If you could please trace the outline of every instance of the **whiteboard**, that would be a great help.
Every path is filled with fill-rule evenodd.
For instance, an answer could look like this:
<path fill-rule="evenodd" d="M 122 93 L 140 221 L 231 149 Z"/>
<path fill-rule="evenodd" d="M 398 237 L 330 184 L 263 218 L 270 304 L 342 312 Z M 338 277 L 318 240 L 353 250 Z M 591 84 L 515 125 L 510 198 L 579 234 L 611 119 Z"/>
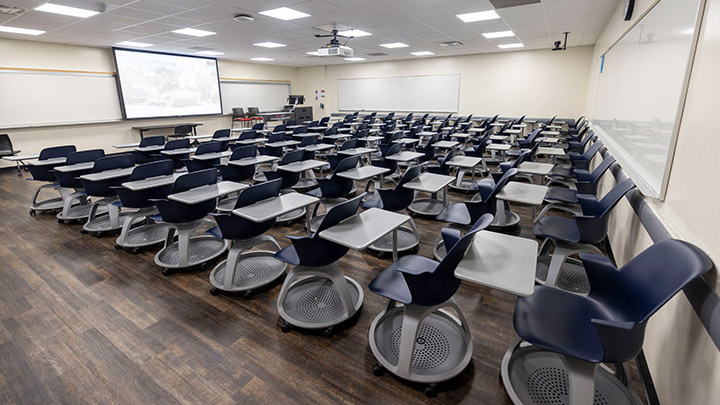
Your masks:
<path fill-rule="evenodd" d="M 85 122 L 119 121 L 122 117 L 117 91 L 115 76 L 111 74 L 97 73 L 50 72 L 19 70 L 0 70 L 0 88 L 2 92 L 0 99 L 0 127 L 67 124 Z"/>
<path fill-rule="evenodd" d="M 644 194 L 656 198 L 663 198 L 688 83 L 688 78 L 697 39 L 697 28 L 704 0 L 660 0 L 615 44 L 601 58 L 601 69 L 592 120 L 594 127 L 608 148 L 630 175 Z"/>
<path fill-rule="evenodd" d="M 361 110 L 378 111 L 437 112 L 457 112 L 459 107 L 460 74 L 450 74 L 446 75 L 414 76 L 376 78 L 338 79 L 338 109 L 342 111 L 356 111 Z"/>
<path fill-rule="evenodd" d="M 258 107 L 260 111 L 282 111 L 285 104 L 287 104 L 287 100 L 290 90 L 289 83 L 261 82 L 221 81 L 221 95 L 224 114 L 232 114 L 232 108 L 242 107 L 246 113 L 249 107 Z"/>

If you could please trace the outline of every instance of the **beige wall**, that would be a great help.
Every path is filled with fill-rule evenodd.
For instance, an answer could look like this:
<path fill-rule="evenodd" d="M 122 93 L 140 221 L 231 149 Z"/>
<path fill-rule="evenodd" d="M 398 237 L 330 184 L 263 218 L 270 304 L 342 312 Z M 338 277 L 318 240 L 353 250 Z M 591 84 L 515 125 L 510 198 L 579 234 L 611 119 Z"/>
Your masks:
<path fill-rule="evenodd" d="M 648 203 L 663 220 L 674 237 L 690 241 L 702 247 L 716 263 L 720 263 L 720 218 L 713 206 L 715 199 L 720 198 L 716 177 L 720 169 L 720 163 L 712 155 L 720 146 L 720 141 L 712 118 L 720 104 L 720 80 L 716 74 L 720 63 L 720 0 L 707 0 L 694 66 L 691 75 L 687 97 L 665 200 L 661 201 L 648 199 Z M 680 293 L 649 322 L 644 348 L 661 402 L 667 404 L 707 404 L 720 402 L 720 354 L 684 295 Z M 610 226 L 610 238 L 612 247 L 619 264 L 625 263 L 652 243 L 629 204 L 624 199 L 612 215 Z M 586 112 L 592 112 L 595 98 L 600 56 L 632 23 L 622 21 L 620 5 L 613 15 L 594 48 L 586 102 Z M 636 3 L 635 18 L 639 17 L 655 1 L 641 0 Z"/>
<path fill-rule="evenodd" d="M 576 47 L 563 52 L 552 52 L 548 50 L 508 52 L 450 57 L 424 58 L 388 62 L 360 63 L 302 68 L 298 69 L 297 90 L 308 97 L 315 109 L 322 100 L 325 104 L 324 115 L 337 111 L 337 79 L 350 78 L 387 77 L 417 75 L 450 74 L 457 73 L 461 75 L 459 114 L 499 115 L 516 116 L 526 114 L 530 116 L 548 116 L 577 117 L 583 112 L 593 47 Z M 326 98 L 315 102 L 315 90 L 326 89 Z"/>
<path fill-rule="evenodd" d="M 180 121 L 204 123 L 198 129 L 198 133 L 211 133 L 217 129 L 228 128 L 230 124 L 230 118 L 226 116 L 195 117 L 122 121 L 108 123 L 56 126 L 1 130 L 10 134 L 14 148 L 28 152 L 36 152 L 47 146 L 66 144 L 75 144 L 79 149 L 102 148 L 108 152 L 119 151 L 111 145 L 135 142 L 139 139 L 138 132 L 130 128 L 134 126 L 169 124 Z M 4 39 L 0 39 L 0 67 L 70 70 L 109 72 L 116 72 L 111 50 L 107 48 L 99 48 Z M 262 80 L 285 80 L 295 84 L 295 68 L 235 62 L 220 60 L 218 66 L 220 78 Z M 7 162 L 0 161 L 0 167 L 11 165 Z"/>

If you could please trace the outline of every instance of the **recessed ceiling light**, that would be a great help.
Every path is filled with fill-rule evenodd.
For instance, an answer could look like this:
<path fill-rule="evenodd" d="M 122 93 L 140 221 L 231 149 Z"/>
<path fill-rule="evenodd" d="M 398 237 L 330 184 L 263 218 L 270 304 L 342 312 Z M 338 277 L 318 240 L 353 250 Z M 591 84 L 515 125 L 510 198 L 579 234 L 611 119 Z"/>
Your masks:
<path fill-rule="evenodd" d="M 90 10 L 79 8 L 60 5 L 50 3 L 46 3 L 34 9 L 34 10 L 39 11 L 52 13 L 76 17 L 85 18 L 95 15 L 100 13 L 98 11 Z"/>
<path fill-rule="evenodd" d="M 270 42 L 262 42 L 260 43 L 255 43 L 252 45 L 261 47 L 272 48 L 284 47 L 287 45 L 278 43 Z"/>
<path fill-rule="evenodd" d="M 392 43 L 380 44 L 380 46 L 387 48 L 398 48 L 409 47 L 409 45 L 403 43 L 397 42 L 396 43 Z"/>
<path fill-rule="evenodd" d="M 347 57 L 349 58 L 344 58 L 344 60 L 349 61 L 362 61 L 366 60 L 366 58 L 358 57 Z"/>
<path fill-rule="evenodd" d="M 511 37 L 515 35 L 513 31 L 500 31 L 496 32 L 490 32 L 481 34 L 486 38 L 489 39 L 498 38 Z"/>
<path fill-rule="evenodd" d="M 317 51 L 310 51 L 305 53 L 308 55 L 316 56 L 320 56 L 319 55 Z"/>
<path fill-rule="evenodd" d="M 498 14 L 493 10 L 486 11 L 477 12 L 461 14 L 455 15 L 464 22 L 468 23 L 473 22 L 489 20 L 496 19 L 500 18 Z"/>
<path fill-rule="evenodd" d="M 198 51 L 200 52 L 196 52 L 196 54 L 201 55 L 211 56 L 215 56 L 224 55 L 224 53 L 223 52 L 211 51 Z"/>
<path fill-rule="evenodd" d="M 416 56 L 427 56 L 434 55 L 434 53 L 429 51 L 420 51 L 416 52 L 412 52 L 409 54 Z"/>
<path fill-rule="evenodd" d="M 125 41 L 117 43 L 116 44 L 116 45 L 134 47 L 139 47 L 141 48 L 153 46 L 153 44 L 137 42 L 129 41 Z"/>
<path fill-rule="evenodd" d="M 498 45 L 498 48 L 503 49 L 522 48 L 524 47 L 524 44 L 520 43 L 512 43 L 510 44 L 502 44 Z"/>
<path fill-rule="evenodd" d="M 271 61 L 275 60 L 273 58 L 261 57 L 257 57 L 255 58 L 251 58 L 251 60 L 256 61 Z"/>
<path fill-rule="evenodd" d="M 199 37 L 203 37 L 213 35 L 217 33 L 208 31 L 191 28 L 183 28 L 185 29 L 180 29 L 172 31 L 174 33 L 186 35 Z"/>
<path fill-rule="evenodd" d="M 350 29 L 352 30 L 347 30 L 338 32 L 338 35 L 346 37 L 357 37 L 370 36 L 373 34 L 357 29 Z"/>
<path fill-rule="evenodd" d="M 29 35 L 36 35 L 34 36 L 40 35 L 45 33 L 46 31 L 30 29 L 21 28 L 6 26 L 0 26 L 0 32 L 4 32 L 11 33 Z"/>
<path fill-rule="evenodd" d="M 308 17 L 311 15 L 286 7 L 282 7 L 274 9 L 260 12 L 260 14 L 279 19 L 286 21 L 291 20 Z"/>

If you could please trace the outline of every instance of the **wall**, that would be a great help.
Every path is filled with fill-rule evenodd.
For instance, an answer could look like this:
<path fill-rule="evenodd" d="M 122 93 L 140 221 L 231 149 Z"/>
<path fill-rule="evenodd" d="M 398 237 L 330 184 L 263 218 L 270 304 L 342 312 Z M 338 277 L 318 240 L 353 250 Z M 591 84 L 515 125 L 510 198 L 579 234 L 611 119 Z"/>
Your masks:
<path fill-rule="evenodd" d="M 508 52 L 447 57 L 443 57 L 384 62 L 370 62 L 302 68 L 298 68 L 298 92 L 306 95 L 316 111 L 321 101 L 325 103 L 324 115 L 337 112 L 337 80 L 348 78 L 384 77 L 415 75 L 448 74 L 461 73 L 460 104 L 459 114 L 498 114 L 506 116 L 517 116 L 525 114 L 532 116 L 548 116 L 577 117 L 583 112 L 593 47 L 575 47 L 562 52 L 551 52 L 547 50 Z M 326 97 L 316 102 L 314 98 L 315 90 L 326 89 Z"/>
<path fill-rule="evenodd" d="M 720 217 L 714 208 L 714 203 L 720 196 L 720 189 L 717 185 L 717 174 L 720 170 L 720 164 L 713 154 L 720 146 L 714 121 L 708 118 L 714 115 L 720 102 L 720 80 L 717 75 L 717 68 L 720 64 L 720 0 L 707 0 L 698 46 L 689 86 L 665 201 L 647 200 L 653 210 L 662 218 L 674 237 L 690 241 L 702 247 L 716 263 L 720 263 Z M 648 324 L 644 348 L 661 402 L 667 404 L 707 404 L 720 402 L 720 354 L 684 294 L 680 294 L 660 310 Z M 619 265 L 625 263 L 652 243 L 629 204 L 624 200 L 618 206 L 611 217 L 609 238 Z M 594 47 L 586 101 L 586 112 L 592 112 L 596 93 L 600 56 L 631 24 L 621 19 L 622 5 L 619 5 Z M 638 17 L 655 2 L 648 0 L 636 1 L 634 17 Z"/>
<path fill-rule="evenodd" d="M 231 122 L 229 116 L 205 116 L 196 117 L 138 120 L 107 123 L 27 128 L 6 130 L 12 139 L 14 148 L 22 150 L 28 153 L 38 151 L 47 146 L 66 144 L 75 144 L 79 149 L 102 148 L 109 152 L 118 152 L 111 145 L 137 142 L 139 138 L 137 131 L 131 129 L 132 126 L 171 124 L 175 122 L 196 122 L 204 124 L 198 128 L 198 133 L 211 133 L 218 129 L 229 127 Z M 111 49 L 4 39 L 0 39 L 0 67 L 116 72 Z M 291 92 L 296 72 L 295 68 L 235 62 L 220 60 L 218 66 L 220 77 L 225 78 L 261 80 L 282 80 L 291 81 Z M 0 161 L 0 167 L 14 165 L 14 163 Z M 29 91 L 38 91 L 41 95 L 42 89 L 29 89 Z"/>

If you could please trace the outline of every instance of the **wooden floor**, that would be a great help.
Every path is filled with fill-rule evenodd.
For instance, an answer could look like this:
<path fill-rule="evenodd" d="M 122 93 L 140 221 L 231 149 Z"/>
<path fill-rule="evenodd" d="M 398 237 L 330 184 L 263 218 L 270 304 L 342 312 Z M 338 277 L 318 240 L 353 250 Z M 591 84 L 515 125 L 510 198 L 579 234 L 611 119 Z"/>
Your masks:
<path fill-rule="evenodd" d="M 28 204 L 37 183 L 18 178 L 13 170 L 0 171 L 0 219 L 3 232 L 0 256 L 0 404 L 97 403 L 145 404 L 185 403 L 367 403 L 510 404 L 498 375 L 502 356 L 515 337 L 512 324 L 513 296 L 463 282 L 456 296 L 471 326 L 474 349 L 471 365 L 455 380 L 439 385 L 436 399 L 427 399 L 421 391 L 388 374 L 377 378 L 371 373 L 375 360 L 368 345 L 368 331 L 371 321 L 384 307 L 387 301 L 366 289 L 369 281 L 391 262 L 366 252 L 351 251 L 340 262 L 342 270 L 364 287 L 365 303 L 357 324 L 331 338 L 294 331 L 282 334 L 276 305 L 280 285 L 247 301 L 238 297 L 209 295 L 208 271 L 164 277 L 153 263 L 154 251 L 135 255 L 113 249 L 115 235 L 98 238 L 80 233 L 80 225 L 59 225 L 53 215 L 28 216 Z M 419 254 L 432 257 L 432 244 L 443 223 L 416 218 L 423 239 Z M 301 224 L 290 227 L 275 226 L 270 233 L 284 246 L 290 244 L 282 235 L 303 233 Z M 531 237 L 528 209 L 513 207 L 522 216 L 521 226 L 510 233 Z"/>

